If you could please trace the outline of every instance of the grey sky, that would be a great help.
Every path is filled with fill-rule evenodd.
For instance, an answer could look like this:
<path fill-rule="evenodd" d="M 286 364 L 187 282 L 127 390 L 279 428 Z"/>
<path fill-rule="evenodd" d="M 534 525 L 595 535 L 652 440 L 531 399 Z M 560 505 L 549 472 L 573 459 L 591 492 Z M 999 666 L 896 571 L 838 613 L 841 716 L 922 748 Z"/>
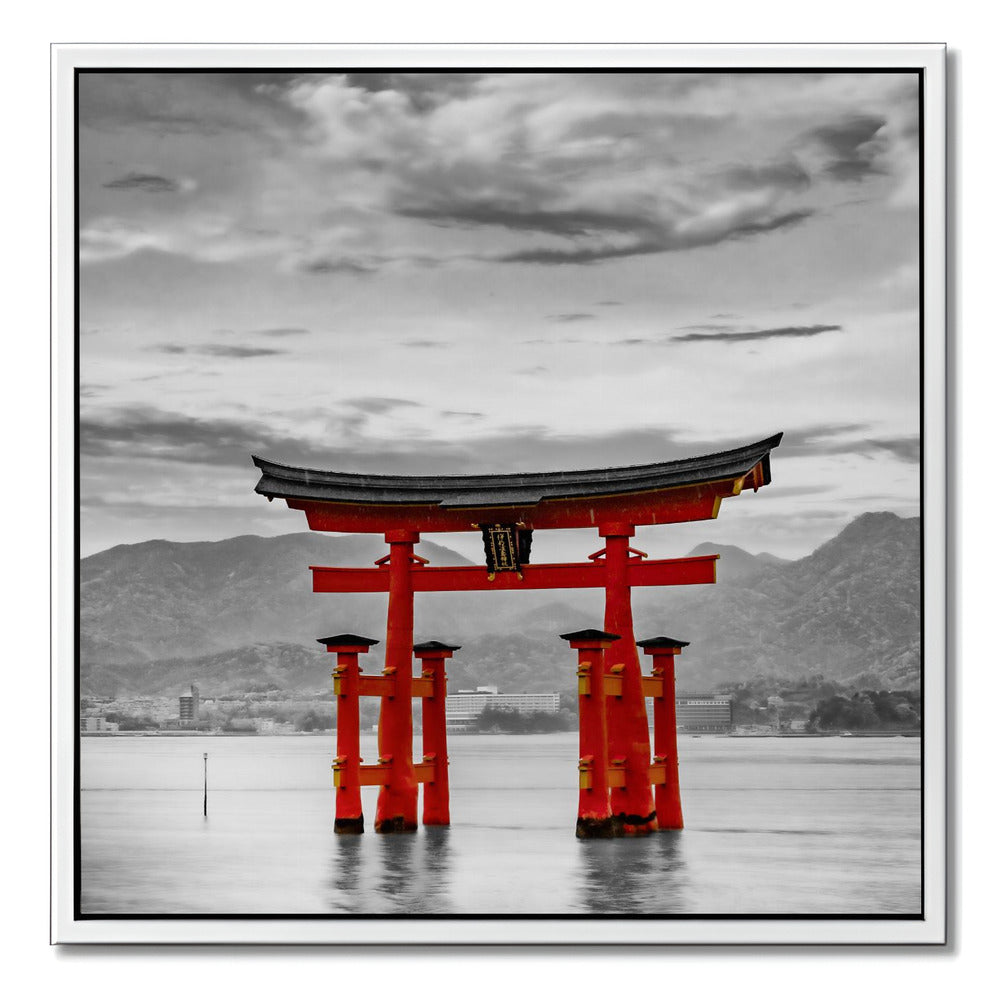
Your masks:
<path fill-rule="evenodd" d="M 805 554 L 865 509 L 917 514 L 919 485 L 917 79 L 906 74 L 221 74 L 84 74 L 80 84 L 81 430 L 84 553 L 153 537 L 188 540 L 305 530 L 303 516 L 255 496 L 249 454 L 319 467 L 390 472 L 512 471 L 642 463 L 711 451 L 785 430 L 767 490 L 724 503 L 718 521 L 641 533 L 657 555 L 676 554 L 706 539 L 792 556 Z M 538 539 L 538 556 L 580 557 L 590 540 Z M 474 555 L 476 540 L 439 538 Z"/>

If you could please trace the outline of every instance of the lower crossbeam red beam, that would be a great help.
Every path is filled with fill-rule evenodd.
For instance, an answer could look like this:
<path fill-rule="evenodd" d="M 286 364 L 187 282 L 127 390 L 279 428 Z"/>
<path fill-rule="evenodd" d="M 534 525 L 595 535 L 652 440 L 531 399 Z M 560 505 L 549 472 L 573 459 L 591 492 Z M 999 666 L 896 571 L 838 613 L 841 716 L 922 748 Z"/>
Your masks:
<path fill-rule="evenodd" d="M 516 572 L 499 572 L 492 579 L 484 566 L 455 567 L 412 566 L 408 574 L 414 593 L 468 591 L 509 591 L 553 589 L 605 588 L 607 575 L 605 563 L 599 561 L 584 563 L 558 563 L 522 566 L 520 577 Z M 716 579 L 717 554 L 677 559 L 632 561 L 626 567 L 626 582 L 628 587 L 714 584 Z M 389 572 L 385 567 L 355 568 L 312 566 L 314 593 L 386 593 L 389 589 Z"/>
<path fill-rule="evenodd" d="M 359 769 L 360 775 L 359 786 L 382 786 L 388 784 L 392 773 L 391 762 L 370 765 L 361 765 Z M 436 775 L 436 764 L 433 760 L 413 764 L 417 783 L 430 783 L 435 781 Z M 344 773 L 346 769 L 346 762 L 335 762 L 333 766 L 334 787 L 341 787 L 344 783 Z"/>

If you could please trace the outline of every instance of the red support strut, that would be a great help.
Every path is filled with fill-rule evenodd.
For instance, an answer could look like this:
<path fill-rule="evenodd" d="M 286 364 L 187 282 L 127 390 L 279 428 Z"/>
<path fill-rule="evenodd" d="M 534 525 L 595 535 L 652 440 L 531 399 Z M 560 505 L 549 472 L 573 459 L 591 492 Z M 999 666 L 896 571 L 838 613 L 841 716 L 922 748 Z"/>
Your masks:
<path fill-rule="evenodd" d="M 337 656 L 337 665 L 332 675 L 337 708 L 337 754 L 333 767 L 336 792 L 335 834 L 361 834 L 364 829 L 361 794 L 361 778 L 359 688 L 360 669 L 357 655 L 365 653 L 379 641 L 352 634 L 342 634 L 317 640 Z"/>
<path fill-rule="evenodd" d="M 655 785 L 655 800 L 659 829 L 682 829 L 684 825 L 680 796 L 676 717 L 676 689 L 674 660 L 689 643 L 664 636 L 639 641 L 645 653 L 653 656 L 653 678 L 660 680 L 660 693 L 654 696 L 654 764 L 663 766 L 663 781 Z"/>
<path fill-rule="evenodd" d="M 447 679 L 445 671 L 445 660 L 461 647 L 431 641 L 414 646 L 414 652 L 421 662 L 421 677 L 431 682 L 431 694 L 422 698 L 423 762 L 433 764 L 433 780 L 424 784 L 422 821 L 425 826 L 433 825 L 444 826 L 450 825 L 450 816 L 446 719 L 446 703 Z"/>
<path fill-rule="evenodd" d="M 578 653 L 579 735 L 580 744 L 579 781 L 580 787 L 576 837 L 581 838 L 609 838 L 615 835 L 608 792 L 609 786 L 607 730 L 604 683 L 605 652 L 620 636 L 594 629 L 587 629 L 562 635 Z"/>
<path fill-rule="evenodd" d="M 382 697 L 378 733 L 379 763 L 389 767 L 389 781 L 380 788 L 376 809 L 375 831 L 379 833 L 411 832 L 417 829 L 418 782 L 412 759 L 412 740 L 413 736 L 412 705 L 413 589 L 411 577 L 414 544 L 419 541 L 419 533 L 398 530 L 385 533 L 385 540 L 390 544 L 389 581 L 385 675 L 393 679 L 393 693 Z"/>
<path fill-rule="evenodd" d="M 621 673 L 621 695 L 608 699 L 608 733 L 610 758 L 624 765 L 624 786 L 611 789 L 611 807 L 617 834 L 629 836 L 644 835 L 658 828 L 649 773 L 650 752 L 649 729 L 642 686 L 641 670 L 634 635 L 628 572 L 630 563 L 640 563 L 643 554 L 629 548 L 629 541 L 636 531 L 631 524 L 609 523 L 601 526 L 600 535 L 605 538 L 606 588 L 605 630 L 620 636 L 611 646 L 605 657 L 609 670 Z M 634 551 L 637 558 L 629 558 Z"/>

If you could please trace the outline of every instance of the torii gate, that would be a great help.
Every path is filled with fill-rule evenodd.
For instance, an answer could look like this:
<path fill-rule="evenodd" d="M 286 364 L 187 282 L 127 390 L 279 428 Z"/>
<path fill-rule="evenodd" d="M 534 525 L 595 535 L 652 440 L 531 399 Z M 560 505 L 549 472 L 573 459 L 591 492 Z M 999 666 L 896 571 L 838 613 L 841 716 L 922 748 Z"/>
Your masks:
<path fill-rule="evenodd" d="M 770 455 L 782 434 L 743 447 L 695 458 L 646 465 L 569 472 L 462 476 L 390 476 L 308 470 L 252 457 L 262 474 L 255 492 L 304 512 L 311 530 L 384 534 L 390 552 L 369 569 L 312 566 L 314 593 L 388 593 L 385 669 L 380 677 L 360 675 L 357 658 L 377 641 L 348 633 L 319 640 L 339 657 L 335 681 L 338 702 L 338 754 L 334 766 L 338 832 L 363 831 L 359 788 L 380 785 L 375 821 L 376 832 L 407 832 L 417 828 L 418 784 L 425 783 L 424 824 L 449 823 L 444 715 L 444 661 L 457 647 L 435 642 L 413 647 L 415 592 L 604 588 L 606 597 L 604 628 L 563 635 L 579 653 L 581 716 L 580 807 L 577 836 L 642 835 L 658 828 L 682 827 L 677 772 L 672 659 L 686 643 L 662 635 L 641 643 L 654 659 L 653 676 L 642 677 L 632 622 L 631 587 L 715 583 L 716 555 L 652 561 L 629 544 L 636 527 L 716 518 L 723 500 L 770 483 Z M 596 528 L 605 546 L 582 563 L 530 564 L 532 531 L 559 528 Z M 486 555 L 486 566 L 434 567 L 412 552 L 422 533 L 481 531 Z M 381 697 L 378 733 L 379 764 L 362 766 L 358 755 L 356 698 L 364 694 Z M 412 756 L 412 697 L 423 698 L 433 734 L 429 748 L 425 722 L 424 761 L 415 766 Z M 655 757 L 651 764 L 645 695 L 653 695 Z M 421 678 L 412 676 L 413 653 L 422 659 Z"/>

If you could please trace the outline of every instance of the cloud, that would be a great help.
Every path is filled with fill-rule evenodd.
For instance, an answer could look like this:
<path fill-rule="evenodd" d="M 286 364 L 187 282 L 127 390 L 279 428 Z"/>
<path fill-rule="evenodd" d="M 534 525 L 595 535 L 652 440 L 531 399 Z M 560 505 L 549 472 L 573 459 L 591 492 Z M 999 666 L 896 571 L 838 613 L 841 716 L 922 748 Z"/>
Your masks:
<path fill-rule="evenodd" d="M 150 194 L 171 193 L 178 193 L 182 188 L 181 184 L 169 178 L 155 174 L 135 172 L 131 172 L 123 176 L 103 184 L 104 188 L 115 190 L 135 190 Z"/>
<path fill-rule="evenodd" d="M 585 340 L 581 338 L 562 337 L 557 340 L 549 338 L 540 337 L 534 338 L 523 339 L 518 342 L 523 345 L 545 345 L 550 346 L 555 344 L 561 347 L 568 344 L 589 343 L 596 342 L 592 340 Z"/>
<path fill-rule="evenodd" d="M 374 265 L 357 260 L 344 258 L 336 259 L 322 257 L 299 261 L 296 266 L 298 270 L 308 274 L 321 275 L 343 274 L 356 275 L 368 275 L 377 269 Z"/>
<path fill-rule="evenodd" d="M 406 475 L 491 473 L 599 468 L 665 461 L 709 454 L 761 438 L 781 427 L 751 427 L 738 435 L 695 440 L 670 427 L 645 427 L 600 434 L 555 433 L 537 424 L 502 427 L 466 443 L 450 437 L 425 437 L 416 448 L 410 439 L 371 436 L 362 415 L 323 412 L 320 424 L 307 413 L 287 413 L 276 418 L 285 428 L 250 417 L 200 417 L 148 407 L 128 407 L 97 414 L 85 413 L 80 422 L 79 445 L 85 471 L 83 503 L 98 504 L 120 493 L 124 481 L 137 496 L 154 497 L 153 503 L 188 505 L 234 503 L 251 494 L 256 477 L 250 458 L 252 454 L 304 468 Z M 788 459 L 844 454 L 874 457 L 886 450 L 911 463 L 917 439 L 873 437 L 863 424 L 832 424 L 788 429 L 773 461 L 780 464 Z M 796 482 L 788 471 L 777 472 L 776 479 L 787 487 L 809 488 L 812 484 Z M 303 434 L 304 425 L 311 424 L 311 437 Z M 128 480 L 121 480 L 121 469 L 128 469 Z"/>
<path fill-rule="evenodd" d="M 200 418 L 150 407 L 128 407 L 98 415 L 92 414 L 80 419 L 80 454 L 91 459 L 116 459 L 234 467 L 250 469 L 250 453 L 263 451 L 271 454 L 288 456 L 287 460 L 315 466 L 329 460 L 331 452 L 312 446 L 300 436 L 286 435 L 258 421 L 230 418 Z M 356 421 L 345 417 L 336 424 L 346 440 L 356 435 Z"/>
<path fill-rule="evenodd" d="M 91 264 L 115 260 L 144 251 L 153 251 L 184 256 L 197 261 L 220 263 L 290 252 L 299 242 L 275 229 L 244 224 L 233 215 L 194 209 L 183 212 L 173 212 L 156 217 L 131 219 L 114 216 L 103 216 L 91 220 L 81 227 L 79 234 L 79 256 L 82 264 Z"/>
<path fill-rule="evenodd" d="M 366 424 L 357 414 L 333 415 L 323 412 L 324 424 L 313 441 L 301 433 L 309 414 L 285 414 L 288 432 L 255 418 L 198 417 L 151 407 L 127 407 L 98 414 L 87 414 L 80 420 L 80 452 L 87 460 L 114 460 L 140 464 L 183 463 L 245 469 L 251 478 L 251 453 L 277 461 L 319 469 L 339 469 L 403 474 L 450 473 L 587 468 L 658 461 L 716 451 L 730 446 L 729 442 L 679 442 L 677 432 L 669 429 L 645 428 L 599 435 L 559 434 L 536 424 L 503 427 L 468 444 L 445 438 L 422 440 L 418 450 L 394 437 L 379 438 L 363 433 Z M 732 442 L 737 445 L 752 439 L 752 435 Z M 191 473 L 200 480 L 202 471 Z"/>
<path fill-rule="evenodd" d="M 497 226 L 517 231 L 528 231 L 560 236 L 584 236 L 597 231 L 629 232 L 649 228 L 648 220 L 637 214 L 586 209 L 555 209 L 533 208 L 527 205 L 515 206 L 484 198 L 478 201 L 447 201 L 443 195 L 438 204 L 421 207 L 398 207 L 396 213 L 405 217 L 422 219 L 439 225 L 448 224 L 471 227 L 480 226 Z"/>
<path fill-rule="evenodd" d="M 728 239 L 777 232 L 811 217 L 811 208 L 781 203 L 807 189 L 811 178 L 801 163 L 777 143 L 778 156 L 758 160 L 749 149 L 733 156 L 733 162 L 678 157 L 685 138 L 700 142 L 733 116 L 727 105 L 678 110 L 677 106 L 709 82 L 628 73 L 597 78 L 579 74 L 504 74 L 465 76 L 432 99 L 412 100 L 413 89 L 393 74 L 357 74 L 298 80 L 286 90 L 287 101 L 309 121 L 314 149 L 347 184 L 357 179 L 356 166 L 362 163 L 379 207 L 398 218 L 455 230 L 457 240 L 474 246 L 463 259 L 546 265 L 581 264 L 713 245 Z M 517 245 L 499 253 L 484 253 L 487 236 L 475 236 L 480 231 L 505 231 Z M 528 241 L 537 236 L 566 240 L 566 245 L 537 246 Z"/>
<path fill-rule="evenodd" d="M 729 191 L 743 191 L 756 192 L 762 190 L 776 189 L 787 193 L 804 190 L 810 186 L 810 176 L 797 160 L 789 158 L 780 161 L 755 165 L 743 164 L 727 167 L 717 173 L 722 188 Z"/>
<path fill-rule="evenodd" d="M 286 85 L 299 74 L 238 72 L 226 73 L 175 72 L 167 71 L 145 73 L 82 71 L 79 83 L 79 117 L 82 128 L 109 131 L 140 130 L 160 137 L 178 135 L 215 137 L 235 132 L 246 134 L 272 134 L 289 115 L 286 102 L 277 100 L 271 90 L 278 84 Z"/>
<path fill-rule="evenodd" d="M 878 437 L 870 436 L 871 429 L 869 425 L 853 423 L 841 423 L 788 429 L 782 441 L 781 452 L 788 457 L 797 457 L 823 455 L 855 454 L 870 458 L 882 457 L 887 452 L 895 458 L 908 464 L 920 463 L 920 436 Z"/>
<path fill-rule="evenodd" d="M 710 217 L 686 223 L 683 227 L 667 227 L 652 235 L 620 244 L 606 242 L 588 245 L 577 245 L 567 248 L 542 248 L 517 251 L 497 256 L 492 259 L 502 263 L 538 264 L 542 265 L 593 264 L 603 261 L 707 247 L 729 240 L 768 233 L 798 225 L 814 215 L 813 210 L 799 210 L 774 216 L 742 221 L 724 217 Z"/>
<path fill-rule="evenodd" d="M 409 407 L 417 407 L 422 405 L 412 400 L 386 397 L 359 397 L 342 401 L 344 405 L 369 414 L 379 415 L 389 412 L 395 409 Z"/>
<path fill-rule="evenodd" d="M 823 333 L 843 330 L 842 326 L 818 324 L 810 326 L 777 327 L 758 330 L 721 332 L 727 328 L 709 325 L 700 329 L 713 332 L 693 332 L 670 338 L 676 342 L 698 342 L 703 341 L 719 343 L 728 343 L 754 341 L 772 339 L 812 337 Z"/>
<path fill-rule="evenodd" d="M 610 342 L 612 346 L 621 346 L 630 347 L 664 342 L 660 341 L 655 341 L 649 338 L 635 337 L 629 337 Z"/>
<path fill-rule="evenodd" d="M 798 210 L 755 221 L 749 221 L 735 225 L 718 239 L 711 242 L 720 242 L 724 239 L 732 239 L 763 234 L 797 225 L 811 218 L 815 213 L 811 210 Z"/>
<path fill-rule="evenodd" d="M 714 332 L 733 331 L 739 329 L 735 325 L 729 324 L 707 323 L 709 324 L 694 324 L 681 327 L 678 329 L 706 332 Z"/>
<path fill-rule="evenodd" d="M 877 451 L 887 451 L 896 458 L 907 463 L 916 464 L 920 463 L 921 449 L 921 439 L 919 435 L 891 438 L 868 439 L 865 444 Z"/>
<path fill-rule="evenodd" d="M 162 353 L 173 355 L 191 354 L 234 359 L 244 359 L 285 354 L 289 351 L 271 348 L 219 344 L 191 345 L 168 344 L 157 345 L 150 349 Z"/>
<path fill-rule="evenodd" d="M 286 354 L 290 352 L 277 349 L 232 345 L 222 345 L 214 344 L 198 348 L 195 353 L 205 354 L 210 356 L 237 359 L 243 359 Z"/>
<path fill-rule="evenodd" d="M 881 115 L 857 114 L 842 119 L 834 123 L 813 129 L 802 136 L 803 142 L 815 144 L 827 158 L 822 168 L 825 173 L 838 181 L 856 182 L 886 172 L 877 162 L 888 149 L 887 137 L 880 135 L 888 120 Z"/>
<path fill-rule="evenodd" d="M 564 323 L 569 323 L 590 320 L 596 318 L 594 314 L 590 313 L 564 313 L 547 316 L 547 318 L 555 322 Z"/>
<path fill-rule="evenodd" d="M 356 87 L 374 94 L 381 92 L 399 93 L 407 98 L 416 112 L 425 113 L 453 99 L 469 96 L 484 75 L 476 73 L 394 72 L 358 72 L 346 74 L 346 82 L 352 87 Z"/>
<path fill-rule="evenodd" d="M 303 335 L 310 333 L 309 329 L 301 327 L 275 327 L 260 329 L 250 331 L 251 334 L 272 337 L 283 337 Z"/>
<path fill-rule="evenodd" d="M 410 73 L 383 72 L 335 74 L 91 74 L 81 86 L 81 118 L 87 127 L 224 135 L 242 166 L 224 170 L 227 195 L 212 187 L 221 168 L 209 160 L 201 185 L 214 196 L 178 215 L 154 212 L 154 199 L 144 199 L 145 216 L 84 220 L 80 258 L 87 264 L 151 250 L 217 263 L 262 256 L 274 258 L 280 271 L 361 276 L 392 266 L 466 266 L 471 262 L 577 266 L 712 246 L 729 240 L 776 235 L 811 218 L 816 208 L 801 202 L 817 179 L 859 180 L 877 172 L 903 173 L 916 162 L 910 110 L 915 101 L 901 74 L 878 77 L 803 73 L 796 77 L 761 74 Z M 151 170 L 135 171 L 107 183 L 112 189 L 165 192 L 184 184 Z M 802 132 L 802 120 L 826 123 Z"/>
<path fill-rule="evenodd" d="M 419 349 L 430 349 L 441 348 L 447 346 L 447 341 L 425 339 L 412 339 L 401 342 L 401 346 Z"/>
<path fill-rule="evenodd" d="M 596 303 L 597 306 L 605 307 L 622 306 L 623 302 L 616 300 L 604 300 Z"/>

